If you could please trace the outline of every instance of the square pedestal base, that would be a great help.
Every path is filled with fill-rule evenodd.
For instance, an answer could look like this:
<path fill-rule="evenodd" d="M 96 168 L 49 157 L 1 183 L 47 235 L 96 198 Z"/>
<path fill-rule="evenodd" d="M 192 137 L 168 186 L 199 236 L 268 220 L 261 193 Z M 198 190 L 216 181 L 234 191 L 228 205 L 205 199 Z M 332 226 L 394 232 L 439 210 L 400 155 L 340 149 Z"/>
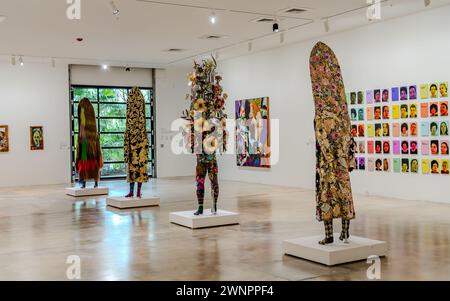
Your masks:
<path fill-rule="evenodd" d="M 223 226 L 230 225 L 239 224 L 240 220 L 239 214 L 222 210 L 218 210 L 217 214 L 215 215 L 212 214 L 210 209 L 204 211 L 204 214 L 199 216 L 195 216 L 193 211 L 173 212 L 169 214 L 170 222 L 193 229 L 194 229 Z"/>
<path fill-rule="evenodd" d="M 109 191 L 109 187 L 100 187 L 96 188 L 88 188 L 88 187 L 83 189 L 79 187 L 74 187 L 66 188 L 65 193 L 68 195 L 75 197 L 93 196 L 104 195 L 108 195 Z"/>
<path fill-rule="evenodd" d="M 160 204 L 160 198 L 158 197 L 150 197 L 136 198 L 114 197 L 108 197 L 106 201 L 106 205 L 120 209 L 126 209 L 133 208 L 146 207 L 159 206 Z"/>
<path fill-rule="evenodd" d="M 369 239 L 355 236 L 350 236 L 348 245 L 339 240 L 339 234 L 334 234 L 334 243 L 329 245 L 320 245 L 318 242 L 324 238 L 323 236 L 315 236 L 283 241 L 283 250 L 284 254 L 290 255 L 330 266 L 357 261 L 364 260 L 373 255 L 381 257 L 386 256 L 388 250 L 388 246 L 386 242 Z"/>

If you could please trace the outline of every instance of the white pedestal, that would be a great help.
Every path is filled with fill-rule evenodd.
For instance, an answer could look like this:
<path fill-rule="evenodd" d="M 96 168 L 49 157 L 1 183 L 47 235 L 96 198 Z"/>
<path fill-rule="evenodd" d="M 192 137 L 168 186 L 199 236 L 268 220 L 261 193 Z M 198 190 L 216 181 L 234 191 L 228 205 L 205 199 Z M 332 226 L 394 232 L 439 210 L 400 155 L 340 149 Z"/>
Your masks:
<path fill-rule="evenodd" d="M 109 191 L 109 188 L 107 187 L 89 188 L 85 188 L 83 189 L 79 187 L 71 187 L 65 189 L 66 194 L 71 196 L 78 197 L 91 196 L 104 195 L 108 195 Z"/>
<path fill-rule="evenodd" d="M 136 198 L 114 197 L 108 197 L 106 201 L 107 205 L 110 206 L 121 209 L 123 209 L 145 207 L 159 206 L 160 204 L 160 198 L 158 197 L 150 197 Z"/>
<path fill-rule="evenodd" d="M 195 211 L 191 211 L 175 212 L 170 213 L 170 222 L 193 229 L 194 229 L 223 226 L 230 225 L 239 224 L 240 220 L 239 214 L 222 210 L 218 210 L 217 214 L 215 215 L 212 214 L 210 209 L 205 210 L 203 215 L 197 216 L 194 215 Z"/>
<path fill-rule="evenodd" d="M 386 256 L 388 249 L 387 243 L 383 241 L 372 240 L 355 236 L 350 236 L 348 245 L 339 240 L 339 234 L 334 234 L 334 243 L 327 245 L 320 245 L 318 242 L 324 238 L 323 236 L 315 236 L 283 241 L 283 250 L 284 254 L 290 255 L 323 264 L 329 266 L 358 261 L 362 260 L 366 260 L 369 256 L 374 255 L 381 257 Z"/>

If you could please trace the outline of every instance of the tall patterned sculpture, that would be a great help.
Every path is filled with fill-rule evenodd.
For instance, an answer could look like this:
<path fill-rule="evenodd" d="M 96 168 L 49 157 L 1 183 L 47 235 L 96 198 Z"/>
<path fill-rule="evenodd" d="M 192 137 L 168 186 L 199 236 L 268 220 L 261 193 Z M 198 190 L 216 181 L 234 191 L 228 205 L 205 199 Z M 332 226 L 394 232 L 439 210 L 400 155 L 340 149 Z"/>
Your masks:
<path fill-rule="evenodd" d="M 141 198 L 143 193 L 141 192 L 142 184 L 148 182 L 149 177 L 147 171 L 149 144 L 146 127 L 145 108 L 145 100 L 139 88 L 135 87 L 130 90 L 127 102 L 126 129 L 124 136 L 124 160 L 127 165 L 127 181 L 130 186 L 129 194 L 125 196 L 129 198 L 134 196 L 134 191 L 135 183 L 138 183 L 138 187 L 136 197 Z"/>
<path fill-rule="evenodd" d="M 228 97 L 223 92 L 220 82 L 222 79 L 216 72 L 217 64 L 214 58 L 208 60 L 204 60 L 201 64 L 194 63 L 194 71 L 189 74 L 189 78 L 191 89 L 191 93 L 186 96 L 190 103 L 190 108 L 184 112 L 182 118 L 186 120 L 187 122 L 184 134 L 190 152 L 196 154 L 197 158 L 196 177 L 198 208 L 194 215 L 203 215 L 204 205 L 205 181 L 207 174 L 211 182 L 213 202 L 212 213 L 217 214 L 217 203 L 219 195 L 218 170 L 216 155 L 217 151 L 226 151 L 227 136 L 226 127 L 225 101 Z"/>
<path fill-rule="evenodd" d="M 342 218 L 342 232 L 339 239 L 348 242 L 350 221 L 355 218 L 355 214 L 349 173 L 355 168 L 355 143 L 351 134 L 351 124 L 346 101 L 345 89 L 339 64 L 334 52 L 325 44 L 319 41 L 313 49 L 310 58 L 310 70 L 312 87 L 315 104 L 315 116 L 314 123 L 316 139 L 316 155 L 317 159 L 316 170 L 316 216 L 318 220 L 324 222 L 326 238 L 318 243 L 323 244 L 329 244 L 334 242 L 333 235 L 333 219 Z"/>
<path fill-rule="evenodd" d="M 76 157 L 76 166 L 81 184 L 81 188 L 85 188 L 87 180 L 93 179 L 95 182 L 94 188 L 98 188 L 98 183 L 100 176 L 100 171 L 103 166 L 102 154 L 97 130 L 95 112 L 91 103 L 88 98 L 84 98 L 79 102 L 78 111 L 79 133 L 78 137 Z"/>

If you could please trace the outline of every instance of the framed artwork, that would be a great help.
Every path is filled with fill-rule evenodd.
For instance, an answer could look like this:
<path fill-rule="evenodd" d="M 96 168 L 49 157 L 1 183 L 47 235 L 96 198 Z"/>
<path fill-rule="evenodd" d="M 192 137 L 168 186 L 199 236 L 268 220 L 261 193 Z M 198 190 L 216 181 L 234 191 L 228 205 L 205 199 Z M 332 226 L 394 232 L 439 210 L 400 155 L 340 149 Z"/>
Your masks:
<path fill-rule="evenodd" d="M 8 152 L 9 150 L 9 141 L 8 126 L 6 125 L 0 125 L 0 152 Z"/>
<path fill-rule="evenodd" d="M 414 85 L 409 87 L 409 99 L 412 100 L 416 100 L 417 98 L 417 86 Z"/>
<path fill-rule="evenodd" d="M 382 92 L 382 102 L 389 102 L 389 91 L 388 89 L 384 89 Z"/>
<path fill-rule="evenodd" d="M 400 173 L 401 171 L 401 162 L 399 158 L 394 158 L 393 161 L 393 168 L 395 173 Z"/>
<path fill-rule="evenodd" d="M 391 89 L 392 95 L 392 101 L 398 101 L 399 99 L 399 89 L 398 87 L 394 87 Z"/>
<path fill-rule="evenodd" d="M 270 158 L 271 154 L 270 147 L 270 114 L 269 97 L 259 98 L 235 101 L 236 135 L 237 165 L 243 167 L 270 168 L 271 166 Z"/>
<path fill-rule="evenodd" d="M 449 154 L 449 141 L 447 140 L 442 140 L 441 143 L 441 147 L 440 145 L 441 151 L 441 155 L 443 155 L 448 156 Z"/>
<path fill-rule="evenodd" d="M 431 83 L 429 87 L 430 94 L 430 98 L 438 98 L 438 84 L 436 83 Z"/>
<path fill-rule="evenodd" d="M 373 104 L 374 99 L 374 95 L 373 90 L 367 90 L 366 93 L 366 100 L 367 104 Z"/>
<path fill-rule="evenodd" d="M 430 174 L 430 163 L 429 159 L 422 159 L 422 174 L 427 175 L 425 174 Z"/>
<path fill-rule="evenodd" d="M 410 167 L 411 173 L 416 173 L 416 175 L 419 171 L 419 161 L 416 159 L 412 159 L 411 161 L 411 165 Z"/>
<path fill-rule="evenodd" d="M 445 159 L 444 158 L 441 162 L 441 166 L 442 166 L 441 170 L 441 174 L 448 175 L 449 175 L 449 160 Z"/>
<path fill-rule="evenodd" d="M 364 104 L 364 95 L 363 91 L 359 91 L 357 94 L 357 100 L 358 104 Z"/>
<path fill-rule="evenodd" d="M 30 129 L 30 148 L 32 151 L 39 150 L 44 150 L 44 138 L 43 127 L 41 126 L 31 126 Z"/>
<path fill-rule="evenodd" d="M 420 87 L 420 98 L 423 99 L 427 99 L 429 98 L 428 85 L 429 84 L 421 84 Z"/>
<path fill-rule="evenodd" d="M 421 114 L 421 118 L 428 118 L 429 114 L 428 109 L 428 103 L 424 102 L 426 103 L 422 103 L 420 104 Z"/>
<path fill-rule="evenodd" d="M 446 97 L 444 98 L 448 97 L 448 83 L 446 82 L 442 82 L 441 84 L 440 82 L 439 89 L 440 93 L 440 97 Z"/>
<path fill-rule="evenodd" d="M 440 116 L 445 117 L 449 116 L 448 115 L 448 101 L 442 101 L 444 102 L 440 102 Z"/>

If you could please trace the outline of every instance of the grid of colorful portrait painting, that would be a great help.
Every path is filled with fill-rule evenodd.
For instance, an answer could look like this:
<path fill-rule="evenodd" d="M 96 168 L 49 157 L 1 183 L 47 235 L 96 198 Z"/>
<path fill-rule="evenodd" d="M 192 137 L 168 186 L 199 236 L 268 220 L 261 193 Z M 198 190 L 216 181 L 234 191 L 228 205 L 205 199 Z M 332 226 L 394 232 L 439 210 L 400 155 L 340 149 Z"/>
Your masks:
<path fill-rule="evenodd" d="M 352 133 L 358 146 L 356 158 L 358 170 L 372 172 L 386 172 L 420 174 L 436 174 L 449 175 L 449 148 L 448 82 L 437 82 L 428 84 L 414 85 L 407 85 L 391 88 L 352 92 L 347 93 L 347 97 L 352 125 Z"/>

